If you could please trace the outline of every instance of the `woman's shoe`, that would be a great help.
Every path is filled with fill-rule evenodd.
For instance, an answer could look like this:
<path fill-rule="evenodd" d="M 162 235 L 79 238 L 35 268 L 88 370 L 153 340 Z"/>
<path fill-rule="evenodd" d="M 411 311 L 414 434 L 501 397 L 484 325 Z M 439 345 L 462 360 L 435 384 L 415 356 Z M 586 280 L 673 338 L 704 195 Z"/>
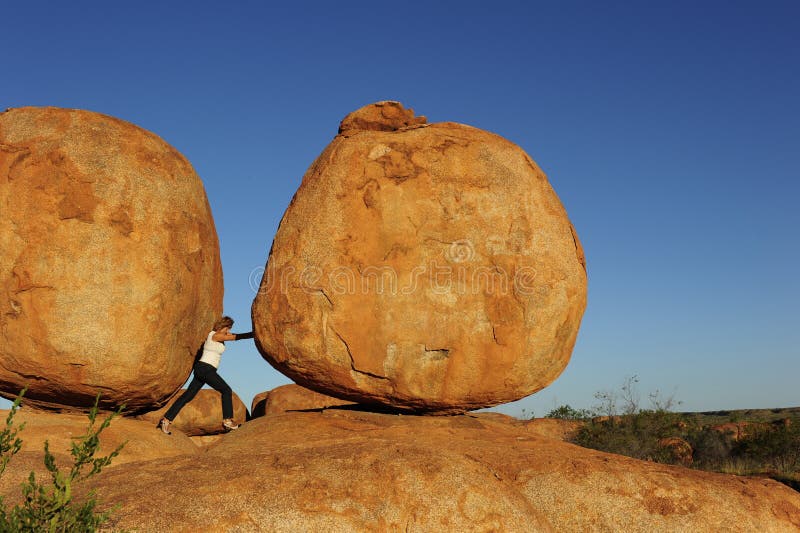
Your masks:
<path fill-rule="evenodd" d="M 164 433 L 168 435 L 171 435 L 171 430 L 170 432 L 169 427 L 171 423 L 168 419 L 164 418 L 162 418 L 158 424 L 158 428 Z"/>
<path fill-rule="evenodd" d="M 239 428 L 239 425 L 234 423 L 232 419 L 225 419 L 222 424 L 224 429 L 227 431 L 231 431 L 235 430 Z"/>

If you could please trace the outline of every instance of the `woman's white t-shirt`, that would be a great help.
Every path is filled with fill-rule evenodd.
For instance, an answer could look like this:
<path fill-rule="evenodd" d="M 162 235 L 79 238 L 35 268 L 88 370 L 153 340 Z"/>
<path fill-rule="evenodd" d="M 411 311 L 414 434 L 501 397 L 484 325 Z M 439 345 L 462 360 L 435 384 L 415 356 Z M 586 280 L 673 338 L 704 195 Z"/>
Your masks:
<path fill-rule="evenodd" d="M 208 335 L 203 347 L 203 352 L 200 361 L 209 364 L 215 368 L 219 367 L 221 356 L 225 349 L 225 343 L 214 341 L 212 337 L 217 332 L 211 331 Z"/>

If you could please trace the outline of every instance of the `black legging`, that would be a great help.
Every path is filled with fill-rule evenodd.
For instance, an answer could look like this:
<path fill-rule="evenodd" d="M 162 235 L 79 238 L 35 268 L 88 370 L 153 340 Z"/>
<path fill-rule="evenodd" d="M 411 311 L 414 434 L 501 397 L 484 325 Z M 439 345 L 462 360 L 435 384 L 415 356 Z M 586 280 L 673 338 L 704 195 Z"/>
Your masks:
<path fill-rule="evenodd" d="M 215 368 L 211 365 L 202 361 L 198 361 L 194 366 L 194 376 L 187 389 L 172 405 L 164 415 L 169 421 L 173 421 L 182 408 L 190 401 L 194 398 L 203 385 L 207 384 L 222 394 L 222 405 L 223 419 L 229 419 L 233 418 L 232 396 L 232 390 L 228 384 L 220 377 Z"/>

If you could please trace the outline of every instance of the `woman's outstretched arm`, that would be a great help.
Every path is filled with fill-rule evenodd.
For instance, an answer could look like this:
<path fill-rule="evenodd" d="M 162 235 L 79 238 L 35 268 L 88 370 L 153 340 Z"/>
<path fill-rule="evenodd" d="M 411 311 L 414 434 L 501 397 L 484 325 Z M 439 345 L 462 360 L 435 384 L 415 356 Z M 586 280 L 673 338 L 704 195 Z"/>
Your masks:
<path fill-rule="evenodd" d="M 212 337 L 213 340 L 219 342 L 240 340 L 243 339 L 253 338 L 253 332 L 241 333 L 235 334 L 231 333 L 229 328 L 226 327 L 215 333 Z"/>
<path fill-rule="evenodd" d="M 230 332 L 230 327 L 225 327 L 220 330 L 215 332 L 211 339 L 217 342 L 222 342 L 236 340 L 236 336 Z"/>

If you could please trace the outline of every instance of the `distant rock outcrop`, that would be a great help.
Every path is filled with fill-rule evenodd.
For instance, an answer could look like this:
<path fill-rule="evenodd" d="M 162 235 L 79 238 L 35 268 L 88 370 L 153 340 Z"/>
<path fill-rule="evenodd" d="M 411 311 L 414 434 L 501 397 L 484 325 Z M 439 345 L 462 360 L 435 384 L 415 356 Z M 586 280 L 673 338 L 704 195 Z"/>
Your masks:
<path fill-rule="evenodd" d="M 488 411 L 482 412 L 473 413 L 470 415 L 482 420 L 486 420 L 503 423 L 536 436 L 559 440 L 568 442 L 586 423 L 580 420 L 572 420 L 549 418 L 518 419 L 504 414 Z"/>
<path fill-rule="evenodd" d="M 572 420 L 545 418 L 535 418 L 523 423 L 526 430 L 534 433 L 540 436 L 565 441 L 569 441 L 581 428 L 585 426 L 585 422 L 580 420 Z"/>
<path fill-rule="evenodd" d="M 214 389 L 201 389 L 195 397 L 184 406 L 170 427 L 186 435 L 193 436 L 214 435 L 223 433 L 222 420 L 221 394 Z M 177 393 L 167 405 L 156 411 L 141 414 L 137 417 L 153 424 L 157 424 L 170 406 L 186 390 L 184 389 Z M 233 402 L 234 422 L 239 425 L 247 420 L 247 408 L 237 394 L 233 392 L 232 397 Z"/>
<path fill-rule="evenodd" d="M 129 412 L 160 405 L 182 384 L 190 372 L 196 351 L 221 309 L 223 285 L 217 236 L 203 185 L 188 161 L 162 139 L 130 123 L 93 112 L 54 108 L 17 108 L 0 114 L 0 353 L 0 395 L 11 398 L 27 385 L 26 406 L 53 407 L 91 407 L 97 392 L 102 392 L 101 406 L 110 407 L 125 403 Z"/>
<path fill-rule="evenodd" d="M 279 414 L 290 411 L 313 410 L 345 405 L 354 405 L 349 402 L 321 394 L 295 384 L 288 384 L 257 394 L 253 399 L 251 407 L 251 416 L 255 418 L 266 415 Z"/>
<path fill-rule="evenodd" d="M 419 412 L 457 413 L 519 399 L 545 387 L 561 373 L 570 357 L 586 302 L 587 284 L 583 252 L 567 214 L 544 174 L 519 146 L 486 131 L 455 123 L 426 124 L 396 102 L 380 102 L 353 112 L 341 123 L 340 133 L 310 167 L 283 218 L 274 241 L 261 287 L 251 309 L 258 348 L 268 361 L 299 384 L 330 395 L 360 403 L 377 404 Z"/>
<path fill-rule="evenodd" d="M 751 437 L 760 433 L 775 431 L 784 428 L 791 427 L 791 418 L 783 418 L 769 422 L 744 421 L 730 422 L 709 426 L 711 430 L 727 435 L 734 441 L 739 441 Z"/>
<path fill-rule="evenodd" d="M 197 530 L 300 531 L 600 531 L 633 532 L 712 531 L 796 531 L 800 526 L 800 494 L 774 481 L 708 473 L 617 456 L 545 438 L 498 417 L 428 417 L 388 415 L 336 409 L 315 412 L 294 412 L 252 420 L 201 454 L 108 468 L 94 482 L 105 505 L 119 505 L 115 527 L 145 531 Z"/>

